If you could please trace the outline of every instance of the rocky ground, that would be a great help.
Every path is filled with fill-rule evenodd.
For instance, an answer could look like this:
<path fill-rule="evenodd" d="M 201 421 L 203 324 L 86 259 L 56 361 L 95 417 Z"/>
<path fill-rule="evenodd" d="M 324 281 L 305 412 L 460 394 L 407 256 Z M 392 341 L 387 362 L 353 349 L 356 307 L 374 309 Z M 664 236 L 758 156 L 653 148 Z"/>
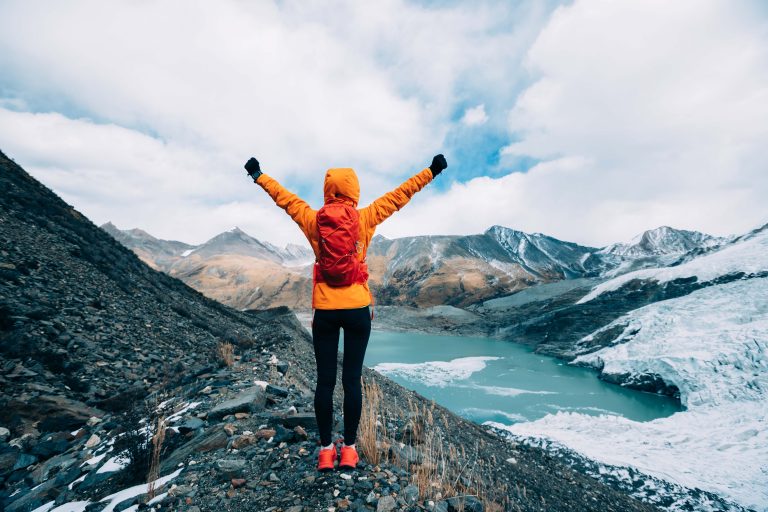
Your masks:
<path fill-rule="evenodd" d="M 459 510 L 651 510 L 648 506 L 569 467 L 537 447 L 516 446 L 366 369 L 367 402 L 368 449 L 364 464 L 355 472 L 319 474 L 314 469 L 317 446 L 311 395 L 314 384 L 314 363 L 307 333 L 287 309 L 247 313 L 234 310 L 206 298 L 175 279 L 155 271 L 0 153 L 0 411 L 0 509 L 16 511 L 147 509 L 147 480 L 157 481 L 156 510 Z M 159 447 L 152 464 L 153 435 Z M 157 428 L 160 417 L 168 428 Z"/>

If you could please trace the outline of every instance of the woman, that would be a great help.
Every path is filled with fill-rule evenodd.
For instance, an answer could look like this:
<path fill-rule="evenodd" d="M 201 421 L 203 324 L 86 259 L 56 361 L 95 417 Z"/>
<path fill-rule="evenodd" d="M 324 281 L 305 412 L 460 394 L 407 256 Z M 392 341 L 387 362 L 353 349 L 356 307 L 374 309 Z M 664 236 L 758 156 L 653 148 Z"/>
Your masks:
<path fill-rule="evenodd" d="M 324 186 L 324 207 L 315 211 L 303 200 L 280 185 L 276 180 L 261 172 L 259 162 L 253 157 L 244 165 L 248 173 L 299 226 L 309 241 L 316 256 L 313 278 L 312 307 L 314 311 L 312 326 L 313 343 L 317 369 L 317 381 L 314 403 L 321 444 L 318 459 L 318 471 L 332 470 L 337 456 L 336 448 L 331 439 L 333 420 L 333 391 L 336 381 L 338 344 L 340 329 L 344 329 L 344 346 L 342 380 L 344 391 L 344 440 L 339 467 L 349 469 L 356 467 L 359 459 L 355 446 L 356 436 L 362 408 L 361 372 L 371 328 L 373 298 L 368 285 L 368 274 L 365 260 L 368 247 L 377 226 L 399 209 L 447 167 L 446 158 L 441 154 L 435 156 L 430 166 L 364 208 L 356 209 L 360 194 L 358 178 L 352 168 L 333 168 L 326 172 Z"/>

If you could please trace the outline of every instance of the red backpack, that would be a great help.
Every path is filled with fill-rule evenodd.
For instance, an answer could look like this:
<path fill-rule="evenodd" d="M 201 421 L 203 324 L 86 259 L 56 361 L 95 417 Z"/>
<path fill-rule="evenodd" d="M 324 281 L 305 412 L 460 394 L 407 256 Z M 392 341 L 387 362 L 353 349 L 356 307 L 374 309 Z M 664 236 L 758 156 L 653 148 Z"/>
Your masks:
<path fill-rule="evenodd" d="M 317 214 L 317 221 L 319 236 L 319 257 L 315 265 L 315 281 L 324 282 L 333 287 L 343 287 L 367 279 L 367 275 L 363 275 L 364 265 L 358 258 L 359 234 L 359 213 L 355 208 L 347 204 L 339 202 L 331 202 L 320 208 Z"/>

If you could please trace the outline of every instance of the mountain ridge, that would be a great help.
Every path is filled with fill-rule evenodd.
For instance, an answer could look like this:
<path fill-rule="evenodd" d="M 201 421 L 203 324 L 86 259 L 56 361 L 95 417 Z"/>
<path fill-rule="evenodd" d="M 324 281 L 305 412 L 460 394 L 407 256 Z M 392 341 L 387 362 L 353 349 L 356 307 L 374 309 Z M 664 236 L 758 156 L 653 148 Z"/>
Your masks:
<path fill-rule="evenodd" d="M 514 293 L 532 285 L 570 279 L 613 276 L 641 268 L 670 263 L 689 252 L 702 251 L 724 240 L 702 233 L 662 227 L 646 231 L 636 237 L 634 243 L 619 243 L 597 248 L 565 241 L 540 233 L 528 233 L 495 224 L 481 233 L 466 235 L 422 235 L 390 239 L 380 235 L 374 236 L 367 253 L 371 284 L 377 304 L 428 307 L 447 304 L 462 307 Z M 121 231 L 115 236 L 151 265 L 183 280 L 202 292 L 236 308 L 287 306 L 301 310 L 310 310 L 311 272 L 308 266 L 315 258 L 309 247 L 292 244 L 280 248 L 251 236 L 237 227 L 217 235 L 197 246 L 187 246 L 177 242 L 156 240 L 145 244 L 129 231 Z M 114 233 L 113 224 L 105 224 L 107 230 Z"/>

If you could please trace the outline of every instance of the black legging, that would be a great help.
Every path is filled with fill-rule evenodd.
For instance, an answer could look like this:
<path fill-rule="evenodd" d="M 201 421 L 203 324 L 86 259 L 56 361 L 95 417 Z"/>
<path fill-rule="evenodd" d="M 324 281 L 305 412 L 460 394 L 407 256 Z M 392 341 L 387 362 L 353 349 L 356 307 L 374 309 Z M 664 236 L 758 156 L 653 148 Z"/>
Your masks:
<path fill-rule="evenodd" d="M 355 443 L 362 407 L 361 375 L 363 362 L 371 330 L 370 310 L 368 306 L 357 309 L 327 310 L 315 310 L 312 326 L 313 341 L 317 370 L 317 384 L 314 400 L 315 410 L 322 446 L 330 445 L 333 420 L 333 391 L 336 383 L 338 346 L 340 329 L 344 329 L 344 344 L 342 382 L 344 390 L 343 412 L 344 416 L 344 442 L 349 445 Z"/>

